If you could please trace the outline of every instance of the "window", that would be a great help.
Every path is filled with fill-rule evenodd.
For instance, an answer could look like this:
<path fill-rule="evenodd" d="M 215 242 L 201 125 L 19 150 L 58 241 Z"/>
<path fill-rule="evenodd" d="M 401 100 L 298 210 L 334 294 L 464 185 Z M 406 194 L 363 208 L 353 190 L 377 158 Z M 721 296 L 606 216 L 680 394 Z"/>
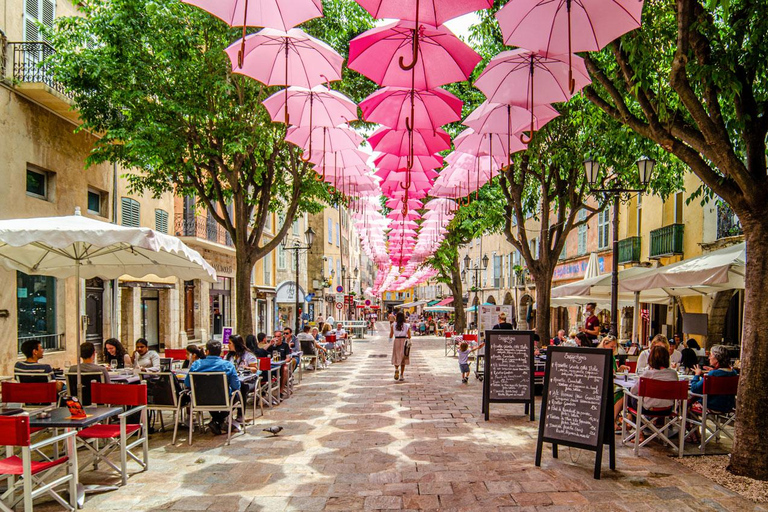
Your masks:
<path fill-rule="evenodd" d="M 578 227 L 578 255 L 582 255 L 586 253 L 587 241 L 587 227 L 586 222 Z M 586 220 L 587 216 L 587 212 L 584 208 L 578 211 L 578 221 L 581 222 Z"/>
<path fill-rule="evenodd" d="M 598 213 L 598 249 L 605 249 L 608 247 L 610 240 L 610 208 L 606 207 L 604 210 Z"/>
<path fill-rule="evenodd" d="M 391 292 L 387 292 L 386 295 L 386 300 L 391 300 L 391 294 L 392 296 Z"/>
<path fill-rule="evenodd" d="M 336 263 L 336 271 L 337 283 L 340 283 L 343 287 L 344 285 L 345 284 L 340 282 L 341 278 L 341 260 L 337 260 Z"/>
<path fill-rule="evenodd" d="M 340 247 L 340 232 L 339 225 L 337 222 L 335 226 L 336 230 L 336 246 L 339 247 Z"/>
<path fill-rule="evenodd" d="M 17 271 L 17 301 L 19 350 L 22 342 L 34 337 L 40 340 L 44 348 L 51 349 L 58 348 L 58 338 L 56 330 L 56 279 L 48 276 L 31 276 Z"/>
<path fill-rule="evenodd" d="M 493 288 L 500 288 L 501 286 L 502 257 L 494 254 L 492 259 L 493 263 Z"/>
<path fill-rule="evenodd" d="M 294 235 L 298 236 L 300 232 L 299 229 L 300 228 L 298 219 L 297 219 L 293 221 L 292 229 L 293 235 Z"/>
<path fill-rule="evenodd" d="M 332 257 L 328 257 L 328 274 L 327 274 L 329 281 L 331 284 L 332 287 L 334 282 L 333 280 L 334 266 L 334 262 Z"/>
<path fill-rule="evenodd" d="M 683 223 L 683 192 L 679 192 L 675 194 L 675 200 L 674 223 L 679 224 Z"/>
<path fill-rule="evenodd" d="M 132 198 L 124 197 L 121 200 L 121 218 L 123 226 L 134 227 L 140 227 L 140 203 Z"/>
<path fill-rule="evenodd" d="M 328 226 L 327 229 L 328 233 L 327 240 L 328 238 L 328 243 L 332 244 L 333 242 L 333 222 L 331 218 L 328 218 L 327 221 Z"/>
<path fill-rule="evenodd" d="M 282 246 L 282 244 L 279 244 L 277 248 L 277 265 L 278 269 L 283 270 L 287 269 L 286 268 L 286 256 L 285 251 Z"/>
<path fill-rule="evenodd" d="M 25 0 L 24 19 L 24 40 L 29 42 L 46 41 L 48 40 L 39 32 L 38 23 L 48 28 L 53 28 L 53 24 L 55 16 L 55 0 Z"/>
<path fill-rule="evenodd" d="M 508 286 L 511 287 L 513 286 L 514 278 L 514 272 L 513 268 L 514 264 L 514 255 L 515 254 L 511 253 L 508 256 Z"/>
<path fill-rule="evenodd" d="M 50 194 L 51 183 L 53 174 L 36 168 L 28 167 L 26 173 L 26 190 L 28 195 L 41 199 L 50 200 L 49 194 Z"/>
<path fill-rule="evenodd" d="M 263 270 L 264 284 L 271 287 L 271 253 L 269 253 L 264 256 L 263 260 Z"/>
<path fill-rule="evenodd" d="M 106 195 L 100 191 L 93 189 L 89 188 L 87 192 L 87 208 L 88 212 L 94 214 L 102 216 L 104 215 L 102 206 Z"/>
<path fill-rule="evenodd" d="M 168 232 L 168 223 L 169 213 L 161 209 L 155 209 L 155 230 L 167 234 Z"/>
<path fill-rule="evenodd" d="M 265 224 L 265 229 L 270 232 L 272 231 L 272 218 L 273 214 L 269 211 L 266 215 Z"/>
<path fill-rule="evenodd" d="M 636 236 L 641 236 L 642 232 L 642 193 L 638 193 L 637 198 L 637 224 L 636 222 L 637 229 Z"/>
<path fill-rule="evenodd" d="M 562 250 L 560 254 L 559 259 L 566 259 L 567 257 L 567 237 L 564 241 Z"/>

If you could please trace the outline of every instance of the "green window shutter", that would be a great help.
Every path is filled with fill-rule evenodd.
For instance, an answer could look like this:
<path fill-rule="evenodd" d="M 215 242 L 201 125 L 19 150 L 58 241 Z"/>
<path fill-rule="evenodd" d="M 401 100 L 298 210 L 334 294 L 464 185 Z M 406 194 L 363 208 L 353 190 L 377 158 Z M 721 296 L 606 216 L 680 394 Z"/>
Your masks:
<path fill-rule="evenodd" d="M 131 198 L 123 197 L 121 200 L 121 215 L 122 225 L 129 227 L 140 227 L 140 206 L 139 202 Z"/>
<path fill-rule="evenodd" d="M 169 233 L 168 232 L 168 221 L 169 215 L 166 211 L 159 209 L 155 209 L 155 230 L 165 234 Z"/>

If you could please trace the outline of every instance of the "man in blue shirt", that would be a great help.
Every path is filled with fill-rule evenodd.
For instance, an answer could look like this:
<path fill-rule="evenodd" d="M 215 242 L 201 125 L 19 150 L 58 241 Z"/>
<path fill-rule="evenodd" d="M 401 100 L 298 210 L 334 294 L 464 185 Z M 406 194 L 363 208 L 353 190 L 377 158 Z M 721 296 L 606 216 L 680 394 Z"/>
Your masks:
<path fill-rule="evenodd" d="M 235 391 L 240 389 L 241 384 L 234 366 L 231 362 L 221 358 L 222 346 L 220 341 L 211 340 L 206 345 L 206 358 L 197 360 L 190 366 L 189 373 L 202 372 L 224 372 L 227 376 L 229 391 L 230 394 Z M 222 435 L 222 426 L 227 419 L 229 413 L 225 411 L 218 412 L 210 412 L 212 421 L 207 425 L 212 432 L 217 435 Z M 190 388 L 190 378 L 188 374 L 185 380 L 186 387 Z M 239 432 L 240 426 L 233 422 L 233 428 Z"/>

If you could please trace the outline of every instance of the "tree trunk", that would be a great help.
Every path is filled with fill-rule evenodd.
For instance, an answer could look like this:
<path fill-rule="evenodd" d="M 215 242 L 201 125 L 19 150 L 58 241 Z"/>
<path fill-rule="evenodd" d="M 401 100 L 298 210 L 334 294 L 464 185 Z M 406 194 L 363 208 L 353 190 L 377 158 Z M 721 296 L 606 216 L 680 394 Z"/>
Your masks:
<path fill-rule="evenodd" d="M 735 474 L 768 481 L 768 416 L 765 412 L 768 398 L 768 332 L 765 328 L 765 320 L 768 316 L 768 289 L 765 285 L 768 281 L 768 230 L 765 214 L 749 216 L 737 212 L 743 225 L 747 247 L 746 285 L 741 352 L 741 375 L 739 386 L 737 404 L 737 420 L 735 426 L 735 439 L 732 450 L 729 469 Z"/>
<path fill-rule="evenodd" d="M 542 272 L 541 275 L 531 273 L 534 278 L 536 286 L 536 332 L 539 336 L 541 345 L 547 345 L 551 338 L 549 333 L 550 325 L 550 303 L 552 276 L 553 272 Z"/>
<path fill-rule="evenodd" d="M 451 267 L 451 272 L 452 282 L 448 285 L 453 295 L 454 317 L 454 332 L 461 333 L 466 329 L 466 314 L 464 310 L 463 299 L 463 294 L 461 276 L 459 271 L 458 254 L 457 252 Z"/>
<path fill-rule="evenodd" d="M 245 247 L 237 247 L 236 243 L 236 275 L 235 279 L 236 297 L 236 332 L 244 337 L 250 334 L 256 334 L 254 330 L 252 310 L 251 279 L 252 272 L 255 262 L 252 260 Z"/>

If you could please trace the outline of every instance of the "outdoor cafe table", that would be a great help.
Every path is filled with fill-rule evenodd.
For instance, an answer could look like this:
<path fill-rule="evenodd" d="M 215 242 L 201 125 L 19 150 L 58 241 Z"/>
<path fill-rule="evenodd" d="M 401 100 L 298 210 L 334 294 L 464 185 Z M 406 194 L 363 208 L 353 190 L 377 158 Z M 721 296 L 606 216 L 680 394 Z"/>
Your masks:
<path fill-rule="evenodd" d="M 69 409 L 65 407 L 59 407 L 51 409 L 43 409 L 29 412 L 29 428 L 62 428 L 66 431 L 79 430 L 93 425 L 123 412 L 122 407 L 110 407 L 91 406 L 84 407 L 86 418 L 72 418 Z M 74 467 L 78 469 L 74 476 L 78 491 L 78 506 L 82 507 L 84 503 L 84 493 L 89 492 L 102 492 L 117 489 L 117 486 L 84 486 L 79 483 L 79 468 L 77 460 L 77 451 L 74 436 L 67 439 L 68 451 L 73 460 Z M 50 417 L 44 418 L 40 417 L 43 411 L 50 413 Z"/>
<path fill-rule="evenodd" d="M 623 388 L 629 390 L 637 383 L 638 379 L 638 374 L 628 374 L 618 373 L 614 375 L 614 384 Z M 679 380 L 686 380 L 690 381 L 693 379 L 693 375 L 679 375 Z"/>

